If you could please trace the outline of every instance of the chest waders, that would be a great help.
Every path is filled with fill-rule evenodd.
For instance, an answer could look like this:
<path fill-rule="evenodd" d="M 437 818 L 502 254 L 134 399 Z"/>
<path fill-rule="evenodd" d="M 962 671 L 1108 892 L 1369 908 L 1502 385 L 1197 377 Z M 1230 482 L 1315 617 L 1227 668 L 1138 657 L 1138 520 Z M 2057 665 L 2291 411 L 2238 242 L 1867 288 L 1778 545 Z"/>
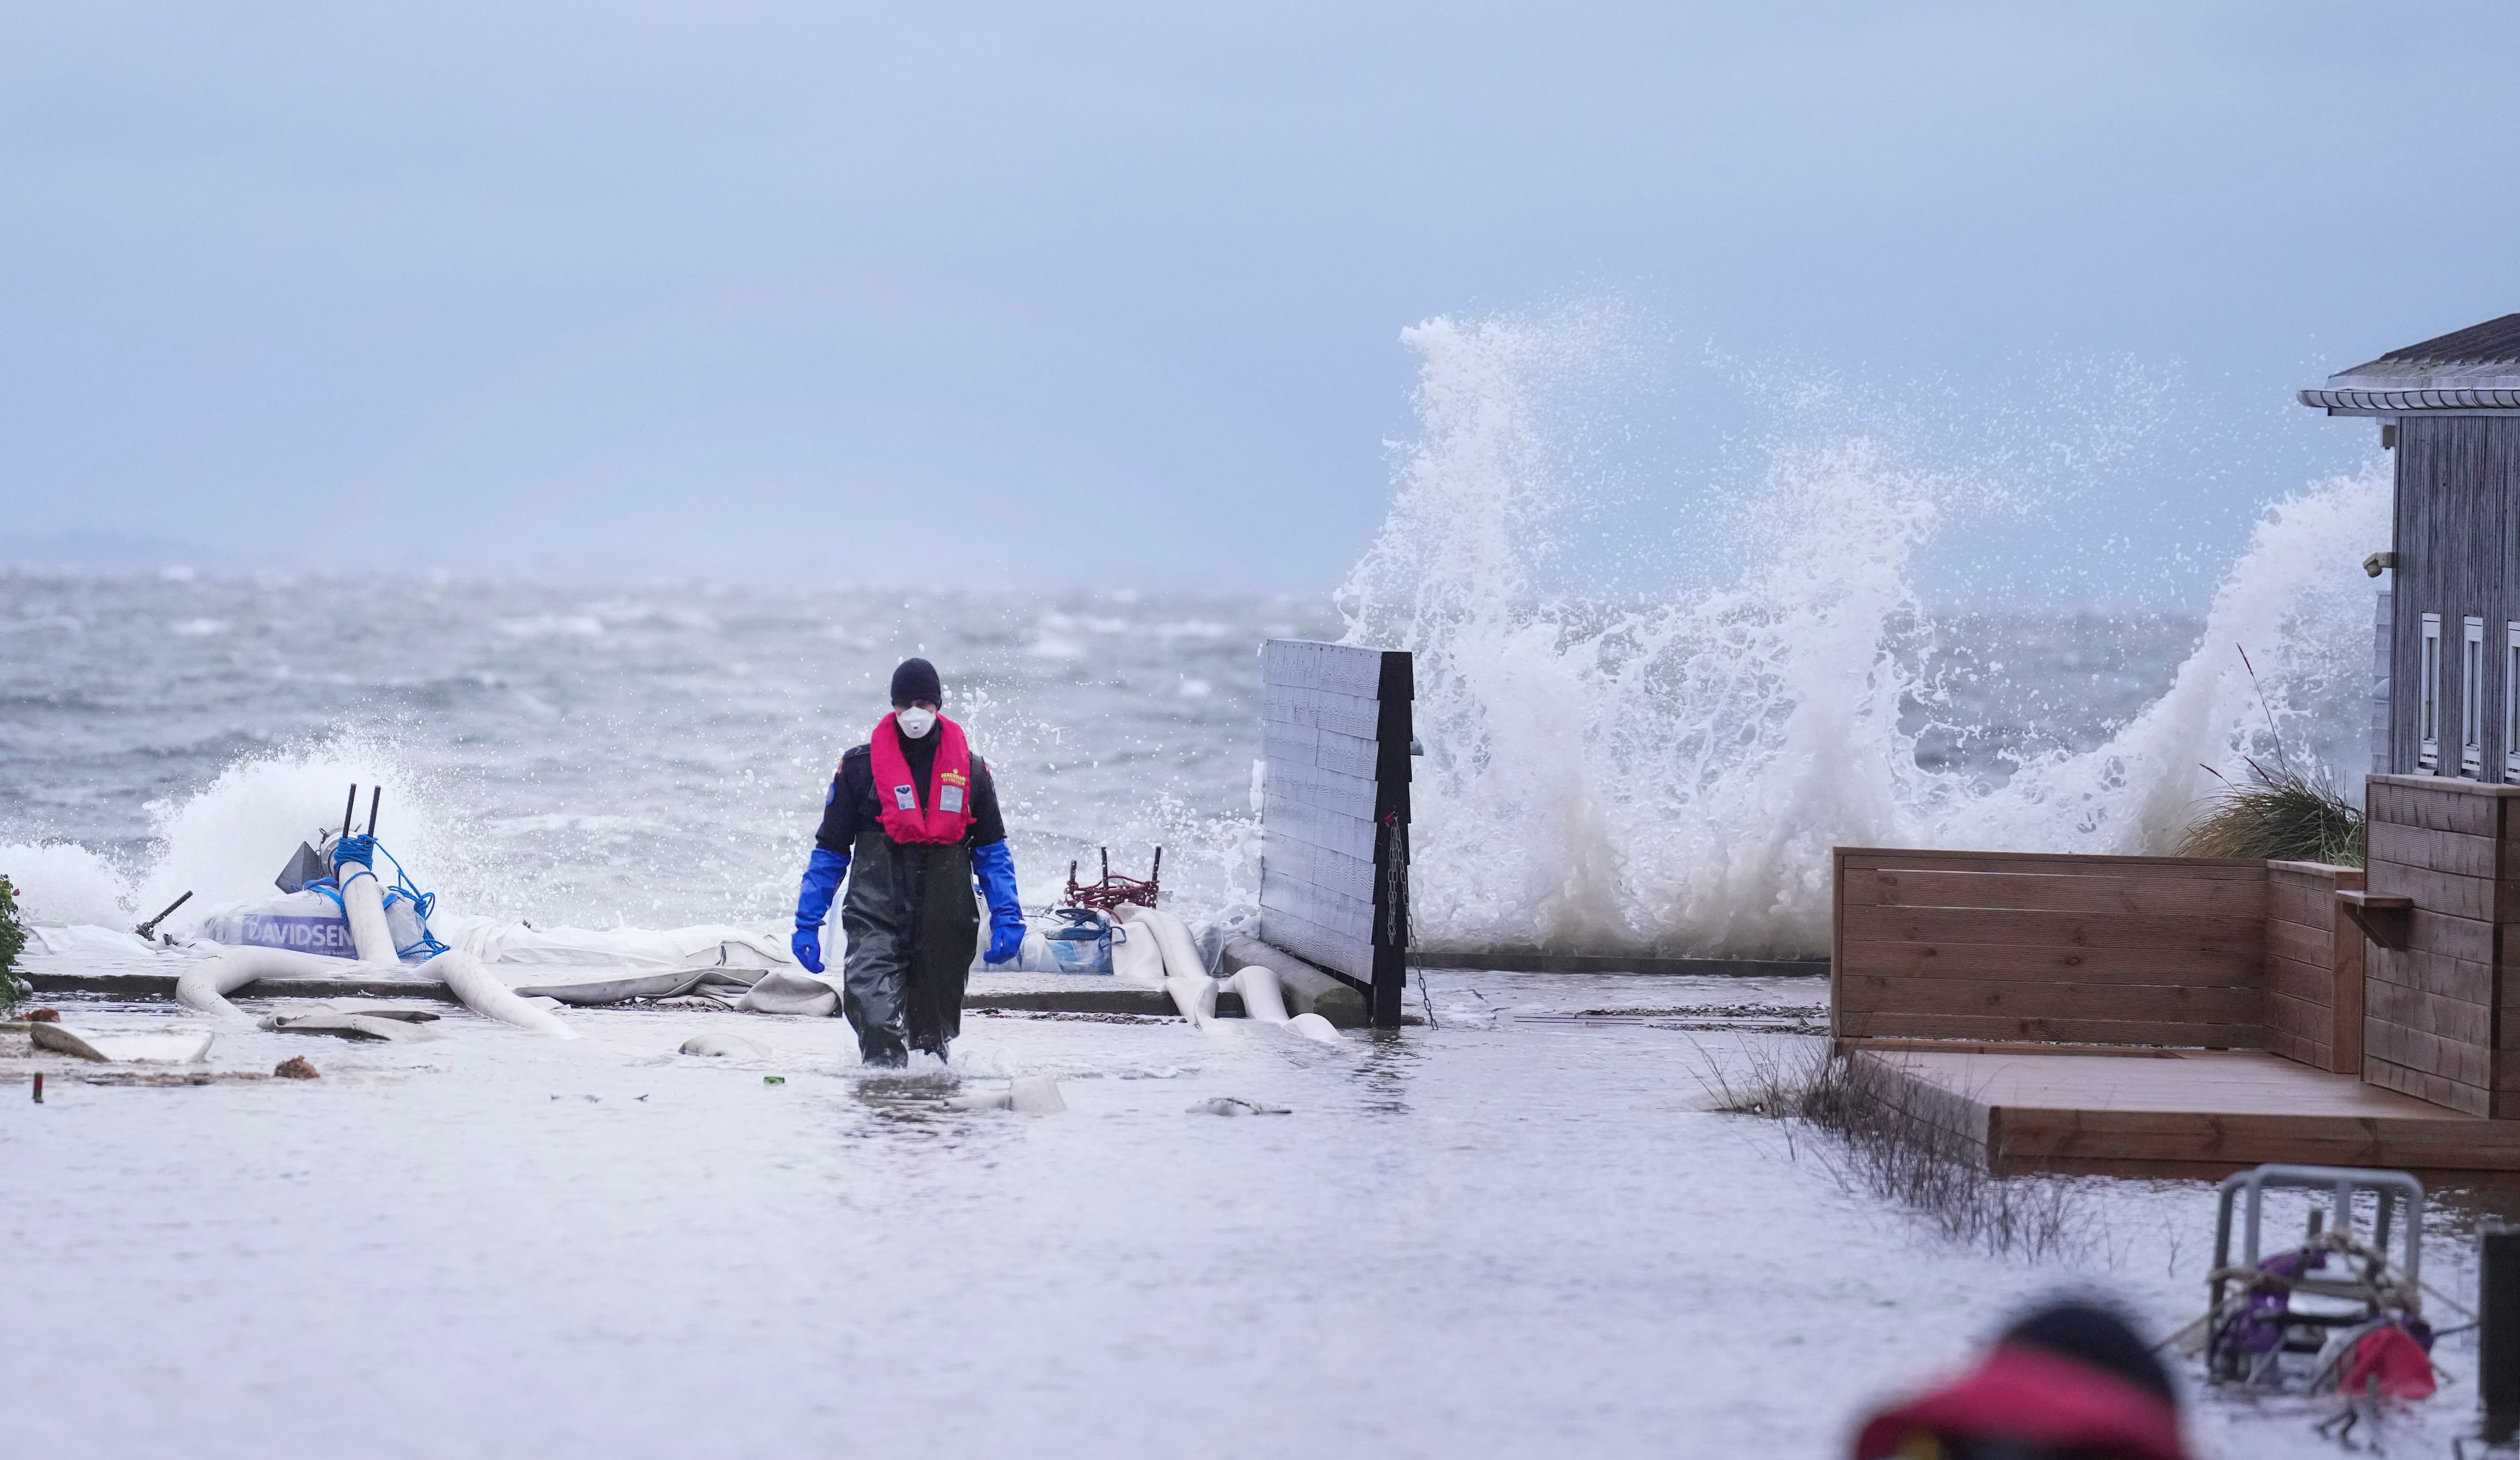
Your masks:
<path fill-rule="evenodd" d="M 844 1012 L 860 1039 L 862 1060 L 869 1065 L 898 1067 L 906 1064 L 908 1049 L 925 1050 L 942 1059 L 960 1027 L 960 1011 L 969 968 L 977 948 L 979 922 L 969 849 L 960 844 L 901 844 L 870 827 L 856 837 L 841 916 L 847 941 L 843 967 Z"/>

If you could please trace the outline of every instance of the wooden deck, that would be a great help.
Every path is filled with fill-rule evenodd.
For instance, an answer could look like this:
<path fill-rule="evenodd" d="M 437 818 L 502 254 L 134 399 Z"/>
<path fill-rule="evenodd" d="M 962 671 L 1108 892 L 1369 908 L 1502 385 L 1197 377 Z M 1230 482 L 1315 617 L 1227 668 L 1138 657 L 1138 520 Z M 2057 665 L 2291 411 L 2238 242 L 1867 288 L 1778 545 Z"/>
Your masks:
<path fill-rule="evenodd" d="M 2271 1162 L 2439 1170 L 2520 1171 L 2520 1122 L 2470 1116 L 2256 1050 L 2096 1049 L 2056 1045 L 1915 1043 L 1881 1038 L 1839 1041 L 1891 1097 L 1982 1151 L 1997 1171 L 2043 1169 L 2129 1172 L 2185 1168 L 2201 1175 Z"/>

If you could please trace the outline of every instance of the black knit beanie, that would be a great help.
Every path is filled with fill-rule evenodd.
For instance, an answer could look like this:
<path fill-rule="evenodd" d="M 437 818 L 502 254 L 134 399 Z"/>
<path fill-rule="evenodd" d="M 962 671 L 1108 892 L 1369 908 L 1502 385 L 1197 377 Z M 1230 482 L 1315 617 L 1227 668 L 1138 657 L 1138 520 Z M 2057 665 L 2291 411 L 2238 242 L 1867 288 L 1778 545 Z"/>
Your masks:
<path fill-rule="evenodd" d="M 935 668 L 924 658 L 911 658 L 903 662 L 893 672 L 890 688 L 890 701 L 896 707 L 903 707 L 924 700 L 941 707 L 943 701 L 941 681 Z"/>
<path fill-rule="evenodd" d="M 2049 1304 L 2015 1322 L 2003 1335 L 2004 1342 L 2032 1345 L 2049 1352 L 2080 1361 L 2133 1383 L 2175 1406 L 2178 1401 L 2170 1379 L 2153 1352 L 2121 1316 L 2098 1304 L 2067 1300 Z"/>

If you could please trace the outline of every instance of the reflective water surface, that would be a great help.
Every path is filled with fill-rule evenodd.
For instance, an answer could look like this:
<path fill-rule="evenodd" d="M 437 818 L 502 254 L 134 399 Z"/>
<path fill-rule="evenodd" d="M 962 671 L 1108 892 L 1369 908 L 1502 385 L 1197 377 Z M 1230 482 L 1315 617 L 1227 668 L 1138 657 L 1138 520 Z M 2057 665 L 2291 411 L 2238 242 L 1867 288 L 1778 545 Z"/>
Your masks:
<path fill-rule="evenodd" d="M 435 1042 L 367 1047 L 251 1031 L 222 1037 L 212 1067 L 249 1072 L 304 1053 L 324 1078 L 168 1089 L 87 1086 L 57 1063 L 42 1106 L 0 1084 L 0 1223 L 13 1288 L 9 1352 L 22 1453 L 354 1454 L 1836 1455 L 1866 1402 L 1959 1357 L 2029 1295 L 2094 1282 L 2166 1332 L 2197 1305 L 2211 1231 L 2211 1189 L 2195 1182 L 2083 1182 L 2101 1218 L 2090 1253 L 2045 1267 L 1958 1251 L 1834 1176 L 1824 1141 L 1710 1111 L 1700 1073 L 1780 1034 L 1727 1031 L 1724 1017 L 1517 1018 L 1751 1005 L 1750 1026 L 1825 1000 L 1820 981 L 1434 974 L 1424 1001 L 1438 1023 L 1324 1047 L 1235 1021 L 1204 1036 L 1180 1024 L 974 1017 L 953 1070 L 861 1075 L 842 1022 L 658 1011 L 573 1012 L 581 1042 L 556 1044 L 446 1010 Z M 2311 1439 L 2301 1411 L 2213 1403 L 2199 1414 L 2205 1454 L 2297 1455 Z M 1021 1072 L 1058 1074 L 1069 1109 L 1052 1117 L 948 1111 L 945 1096 Z M 2441 1442 L 2472 1402 L 2473 1349 L 2448 1339 L 2440 1357 L 2460 1379 L 2401 1438 Z M 775 1049 L 761 1063 L 692 1059 L 671 1052 L 701 1028 L 739 1032 Z M 170 1010 L 60 1002 L 72 1019 L 105 1027 L 172 1019 Z M 1284 1117 L 1216 1118 L 1185 1109 L 1219 1094 L 1291 1107 Z M 2466 1284 L 2449 1213 L 2426 1274 L 2453 1292 Z"/>

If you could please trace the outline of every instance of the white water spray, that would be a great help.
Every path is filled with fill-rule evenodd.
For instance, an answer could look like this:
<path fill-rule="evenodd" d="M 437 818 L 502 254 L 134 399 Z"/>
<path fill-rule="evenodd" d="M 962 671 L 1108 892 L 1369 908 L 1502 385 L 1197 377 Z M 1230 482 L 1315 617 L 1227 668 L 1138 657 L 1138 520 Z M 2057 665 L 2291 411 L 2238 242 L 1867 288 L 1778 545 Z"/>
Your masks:
<path fill-rule="evenodd" d="M 345 793 L 354 782 L 362 788 L 355 814 L 363 828 L 372 787 L 385 787 L 380 821 L 381 839 L 427 887 L 472 906 L 485 883 L 461 815 L 449 811 L 428 782 L 389 742 L 355 734 L 339 734 L 318 743 L 232 764 L 200 792 L 149 805 L 154 843 L 143 864 L 122 867 L 85 847 L 58 843 L 0 846 L 0 859 L 19 888 L 22 908 L 32 924 L 129 926 L 190 891 L 195 895 L 161 926 L 169 935 L 188 935 L 222 908 L 274 895 L 274 880 L 295 845 L 340 826 Z"/>
<path fill-rule="evenodd" d="M 2386 531 L 2388 483 L 2379 472 L 2323 483 L 2269 511 L 2216 595 L 2201 643 L 2158 701 L 2095 751 L 2030 757 L 1999 787 L 1972 773 L 1922 768 L 1902 708 L 1937 707 L 1915 662 L 1931 632 L 1911 573 L 1914 557 L 1956 507 L 1984 487 L 1899 465 L 1876 443 L 1857 438 L 1774 452 L 1751 508 L 1747 571 L 1729 584 L 1638 604 L 1588 602 L 1542 592 L 1531 569 L 1578 496 L 1555 469 L 1536 397 L 1567 346 L 1550 322 L 1431 320 L 1403 337 L 1421 354 L 1421 437 L 1404 463 L 1386 525 L 1340 589 L 1350 641 L 1407 648 L 1417 655 L 1418 734 L 1428 749 L 1415 788 L 1413 908 L 1419 939 L 1433 947 L 1531 946 L 1669 953 L 1803 954 L 1825 948 L 1830 847 L 1853 844 L 2132 853 L 2170 851 L 2221 770 L 2272 751 L 2272 719 L 2297 758 L 2318 730 L 2356 718 L 2366 687 L 2372 599 L 2355 564 Z"/>

